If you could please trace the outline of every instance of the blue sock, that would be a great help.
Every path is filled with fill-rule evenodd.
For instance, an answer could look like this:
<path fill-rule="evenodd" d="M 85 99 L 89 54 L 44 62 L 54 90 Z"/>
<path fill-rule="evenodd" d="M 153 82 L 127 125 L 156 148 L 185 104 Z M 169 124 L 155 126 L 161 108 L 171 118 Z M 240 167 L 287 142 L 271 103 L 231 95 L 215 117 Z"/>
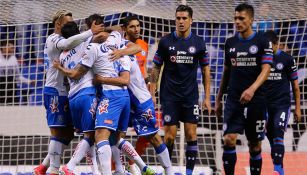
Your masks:
<path fill-rule="evenodd" d="M 196 160 L 198 150 L 197 141 L 189 141 L 187 142 L 186 153 L 186 175 L 192 175 Z"/>
<path fill-rule="evenodd" d="M 222 156 L 223 161 L 224 169 L 226 175 L 234 175 L 236 161 L 237 161 L 236 151 L 235 147 L 230 147 L 225 145 L 224 147 L 223 158 Z"/>
<path fill-rule="evenodd" d="M 271 154 L 273 161 L 274 167 L 274 171 L 277 171 L 280 175 L 284 175 L 283 162 L 284 153 L 285 149 L 284 147 L 283 138 L 279 137 L 277 137 L 273 139 L 273 144 L 271 148 Z"/>
<path fill-rule="evenodd" d="M 262 162 L 261 149 L 260 151 L 252 152 L 250 152 L 250 171 L 251 175 L 259 175 L 261 174 Z"/>

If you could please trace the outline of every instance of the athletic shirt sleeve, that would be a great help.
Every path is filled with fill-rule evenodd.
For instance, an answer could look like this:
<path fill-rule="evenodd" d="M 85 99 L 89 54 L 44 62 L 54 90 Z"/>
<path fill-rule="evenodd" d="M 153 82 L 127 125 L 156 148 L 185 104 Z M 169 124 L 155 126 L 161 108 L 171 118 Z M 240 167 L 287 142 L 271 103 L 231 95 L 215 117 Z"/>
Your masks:
<path fill-rule="evenodd" d="M 199 58 L 199 64 L 202 66 L 208 66 L 209 64 L 208 52 L 206 48 L 206 46 L 204 40 L 201 40 L 201 48 Z"/>
<path fill-rule="evenodd" d="M 92 33 L 91 29 L 80 34 L 72 36 L 67 39 L 66 39 L 63 37 L 59 37 L 54 41 L 55 43 L 56 48 L 60 50 L 69 50 L 75 47 L 81 43 L 85 41 L 94 34 Z"/>
<path fill-rule="evenodd" d="M 162 38 L 159 43 L 158 46 L 158 48 L 153 59 L 153 62 L 158 65 L 162 65 L 164 60 L 163 59 L 164 55 L 162 54 L 165 52 L 164 47 L 164 39 Z"/>
<path fill-rule="evenodd" d="M 263 37 L 262 38 L 261 42 L 263 43 L 263 54 L 261 59 L 261 63 L 264 64 L 268 64 L 272 65 L 273 61 L 273 53 L 272 42 L 267 39 Z"/>
<path fill-rule="evenodd" d="M 120 72 L 129 71 L 130 73 L 131 67 L 131 61 L 129 57 L 130 56 L 125 56 L 116 61 L 117 66 L 115 66 L 115 67 L 120 74 Z"/>
<path fill-rule="evenodd" d="M 290 57 L 289 61 L 288 59 L 288 66 L 289 64 L 287 71 L 287 76 L 291 78 L 289 79 L 293 81 L 298 79 L 297 67 L 295 59 L 293 57 Z"/>
<path fill-rule="evenodd" d="M 81 64 L 90 68 L 93 67 L 94 64 L 98 57 L 98 53 L 97 49 L 99 45 L 95 43 L 90 43 L 92 44 L 89 44 L 85 50 L 85 52 L 81 59 L 80 65 Z"/>

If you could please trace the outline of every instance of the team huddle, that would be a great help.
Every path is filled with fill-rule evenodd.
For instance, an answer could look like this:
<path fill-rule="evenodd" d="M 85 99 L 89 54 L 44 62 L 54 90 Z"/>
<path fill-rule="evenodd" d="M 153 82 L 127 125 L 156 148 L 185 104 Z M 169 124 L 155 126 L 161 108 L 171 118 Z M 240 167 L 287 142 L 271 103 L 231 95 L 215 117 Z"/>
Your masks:
<path fill-rule="evenodd" d="M 88 30 L 80 33 L 78 26 L 72 19 L 72 13 L 65 10 L 58 11 L 53 18 L 55 29 L 54 33 L 47 38 L 44 51 L 44 56 L 46 71 L 46 82 L 44 90 L 44 105 L 46 109 L 47 120 L 51 133 L 48 154 L 40 165 L 34 169 L 34 174 L 61 174 L 68 175 L 73 174 L 75 167 L 85 156 L 93 174 L 97 175 L 126 174 L 121 159 L 121 153 L 128 157 L 132 166 L 131 173 L 135 174 L 154 175 L 154 171 L 150 166 L 146 165 L 140 156 L 145 148 L 138 148 L 141 143 L 149 142 L 154 148 L 160 164 L 164 169 L 166 175 L 174 174 L 171 161 L 179 121 L 183 122 L 186 141 L 186 175 L 192 175 L 198 153 L 196 128 L 199 118 L 200 110 L 207 110 L 211 114 L 210 91 L 210 71 L 208 54 L 204 40 L 191 32 L 193 10 L 189 6 L 179 5 L 176 10 L 176 30 L 162 37 L 153 60 L 154 66 L 149 76 L 146 69 L 146 59 L 140 59 L 147 55 L 144 41 L 139 39 L 140 25 L 138 18 L 134 16 L 129 16 L 124 19 L 123 29 L 124 35 L 111 27 L 105 28 L 102 15 L 94 14 L 85 19 Z M 283 163 L 284 148 L 283 141 L 291 106 L 290 85 L 291 81 L 295 102 L 295 118 L 298 122 L 301 116 L 300 109 L 300 99 L 297 78 L 297 69 L 294 59 L 286 53 L 278 49 L 278 38 L 274 32 L 258 33 L 253 31 L 251 26 L 254 18 L 254 8 L 246 3 L 236 6 L 234 20 L 237 33 L 225 42 L 225 53 L 224 70 L 215 106 L 215 112 L 217 116 L 221 116 L 223 107 L 221 102 L 224 94 L 228 94 L 225 105 L 224 114 L 224 150 L 223 154 L 224 170 L 226 175 L 231 175 L 235 174 L 237 134 L 245 134 L 249 143 L 250 161 L 250 175 L 260 175 L 262 163 L 261 152 L 261 141 L 267 135 L 271 145 L 271 152 L 275 175 L 284 175 Z M 160 101 L 162 106 L 164 130 L 164 139 L 158 134 L 159 128 L 156 122 L 155 111 L 156 99 L 155 95 L 162 65 L 164 65 L 160 85 Z M 83 136 L 69 162 L 60 168 L 61 156 L 64 149 L 74 137 L 74 132 L 82 133 Z M 201 107 L 198 102 L 199 96 L 197 78 L 197 71 L 200 66 L 202 74 L 205 96 Z M 129 126 L 133 127 L 139 138 L 135 149 L 129 141 L 125 140 L 126 131 Z M 112 171 L 112 159 L 116 167 Z"/>

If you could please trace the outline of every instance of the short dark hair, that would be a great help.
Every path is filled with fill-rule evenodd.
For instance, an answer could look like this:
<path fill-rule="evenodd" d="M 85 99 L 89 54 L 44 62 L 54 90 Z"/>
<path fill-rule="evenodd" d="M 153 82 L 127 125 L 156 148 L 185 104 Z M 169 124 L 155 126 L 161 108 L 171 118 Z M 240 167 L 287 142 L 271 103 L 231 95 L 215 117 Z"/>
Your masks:
<path fill-rule="evenodd" d="M 188 12 L 189 17 L 193 18 L 191 17 L 193 17 L 193 12 L 192 8 L 186 5 L 179 5 L 176 10 L 176 14 L 178 12 L 184 12 L 184 11 Z"/>
<path fill-rule="evenodd" d="M 277 44 L 278 42 L 278 38 L 276 34 L 273 30 L 268 30 L 270 31 L 266 31 L 264 34 L 265 37 L 274 44 Z"/>
<path fill-rule="evenodd" d="M 104 24 L 104 17 L 99 14 L 96 13 L 89 16 L 90 17 L 85 18 L 85 22 L 88 28 L 91 28 L 91 26 L 93 22 L 93 21 L 97 21 L 95 23 L 96 25 L 103 24 Z"/>
<path fill-rule="evenodd" d="M 0 47 L 4 47 L 8 45 L 9 44 L 15 45 L 15 42 L 12 40 L 2 40 L 0 43 Z"/>
<path fill-rule="evenodd" d="M 123 19 L 122 23 L 123 27 L 127 27 L 131 21 L 136 20 L 139 22 L 140 22 L 140 21 L 137 16 L 133 15 L 134 16 L 128 16 L 124 19 Z"/>
<path fill-rule="evenodd" d="M 77 22 L 72 21 L 70 22 L 68 22 L 62 27 L 61 32 L 63 37 L 67 39 L 68 38 L 72 36 L 76 35 L 80 33 L 78 26 L 76 23 Z"/>
<path fill-rule="evenodd" d="M 246 11 L 253 19 L 254 17 L 254 10 L 253 6 L 246 3 L 241 3 L 243 4 L 238 4 L 240 5 L 236 6 L 235 11 L 239 12 Z"/>

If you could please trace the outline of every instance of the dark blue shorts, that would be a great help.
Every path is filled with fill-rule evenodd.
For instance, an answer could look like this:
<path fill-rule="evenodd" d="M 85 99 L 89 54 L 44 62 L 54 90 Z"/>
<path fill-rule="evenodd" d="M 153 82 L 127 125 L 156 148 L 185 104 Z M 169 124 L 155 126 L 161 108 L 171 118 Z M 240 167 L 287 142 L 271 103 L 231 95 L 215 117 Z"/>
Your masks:
<path fill-rule="evenodd" d="M 246 105 L 242 105 L 239 101 L 236 101 L 232 99 L 227 98 L 224 111 L 224 126 L 223 124 L 224 135 L 226 134 L 235 133 L 242 134 L 245 132 L 248 141 L 256 141 L 256 140 L 260 141 L 264 139 L 265 133 L 265 128 L 267 120 L 267 112 L 266 105 L 263 103 L 250 103 Z"/>
<path fill-rule="evenodd" d="M 71 126 L 72 124 L 71 114 L 69 108 L 69 101 L 67 96 L 63 96 L 51 95 L 44 94 L 44 106 L 46 110 L 46 114 L 48 126 L 52 128 L 53 127 L 62 127 Z"/>
<path fill-rule="evenodd" d="M 196 99 L 194 102 L 174 101 L 163 101 L 161 102 L 162 106 L 163 116 L 164 121 L 164 125 L 175 125 L 179 124 L 179 120 L 180 121 L 184 123 L 190 123 L 197 124 L 199 120 L 199 114 L 200 112 L 198 102 Z"/>
<path fill-rule="evenodd" d="M 95 131 L 95 124 L 97 103 L 97 99 L 95 94 L 91 94 L 93 95 L 85 95 L 79 96 L 70 100 L 70 108 L 72 116 L 73 123 L 77 133 L 88 132 Z"/>
<path fill-rule="evenodd" d="M 268 117 L 269 115 L 267 126 L 267 136 L 272 139 L 278 137 L 283 137 L 286 130 L 290 114 L 290 105 L 283 105 L 269 104 L 267 105 L 268 111 Z"/>

